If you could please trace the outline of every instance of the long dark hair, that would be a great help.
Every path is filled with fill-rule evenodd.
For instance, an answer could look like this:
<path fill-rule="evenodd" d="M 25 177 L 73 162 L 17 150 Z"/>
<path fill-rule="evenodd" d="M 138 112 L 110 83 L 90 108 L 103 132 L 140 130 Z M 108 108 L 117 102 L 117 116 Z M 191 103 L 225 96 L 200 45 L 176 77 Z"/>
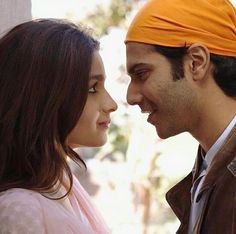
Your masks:
<path fill-rule="evenodd" d="M 70 180 L 69 191 L 72 185 L 72 174 L 67 163 L 67 156 L 81 165 L 85 165 L 82 159 L 69 146 L 66 141 L 68 135 L 76 124 L 81 115 L 87 99 L 89 75 L 94 51 L 98 49 L 99 43 L 90 35 L 89 31 L 64 20 L 40 19 L 24 23 L 17 26 L 0 39 L 0 191 L 17 187 L 44 192 L 50 190 L 62 179 L 65 172 Z"/>

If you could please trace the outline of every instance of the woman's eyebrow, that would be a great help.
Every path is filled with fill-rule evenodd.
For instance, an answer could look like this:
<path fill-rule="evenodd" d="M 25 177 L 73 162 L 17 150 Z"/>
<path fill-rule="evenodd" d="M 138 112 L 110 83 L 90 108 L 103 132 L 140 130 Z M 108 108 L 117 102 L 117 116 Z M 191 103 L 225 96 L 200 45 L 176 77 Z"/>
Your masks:
<path fill-rule="evenodd" d="M 90 79 L 95 80 L 102 81 L 106 78 L 102 75 L 98 75 L 94 74 L 96 75 L 92 75 L 91 74 Z"/>

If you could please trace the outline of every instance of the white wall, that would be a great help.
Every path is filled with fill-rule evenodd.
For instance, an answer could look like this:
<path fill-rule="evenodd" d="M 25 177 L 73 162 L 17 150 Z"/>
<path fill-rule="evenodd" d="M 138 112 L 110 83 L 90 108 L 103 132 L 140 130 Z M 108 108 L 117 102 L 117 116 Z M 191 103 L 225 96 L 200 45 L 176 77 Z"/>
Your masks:
<path fill-rule="evenodd" d="M 31 13 L 31 0 L 0 0 L 0 36 L 1 36 L 7 31 L 14 26 L 22 22 L 30 20 L 32 18 Z"/>

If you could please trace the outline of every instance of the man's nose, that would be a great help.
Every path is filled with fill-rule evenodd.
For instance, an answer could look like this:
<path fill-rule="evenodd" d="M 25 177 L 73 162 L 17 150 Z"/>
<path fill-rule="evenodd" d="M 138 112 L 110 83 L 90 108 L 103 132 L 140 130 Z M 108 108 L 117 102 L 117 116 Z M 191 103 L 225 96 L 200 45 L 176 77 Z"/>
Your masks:
<path fill-rule="evenodd" d="M 142 95 L 140 91 L 139 87 L 136 87 L 138 86 L 132 84 L 131 82 L 128 87 L 127 94 L 127 98 L 126 96 L 128 104 L 132 105 L 136 105 L 140 103 L 142 99 Z"/>

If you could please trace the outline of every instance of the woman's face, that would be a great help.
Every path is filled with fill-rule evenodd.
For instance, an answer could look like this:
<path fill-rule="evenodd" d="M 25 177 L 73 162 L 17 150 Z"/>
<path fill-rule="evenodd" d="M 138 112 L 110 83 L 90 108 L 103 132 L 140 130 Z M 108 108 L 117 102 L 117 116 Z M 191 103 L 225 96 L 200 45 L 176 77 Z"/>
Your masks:
<path fill-rule="evenodd" d="M 83 146 L 96 147 L 101 146 L 106 143 L 107 138 L 107 134 L 110 123 L 110 113 L 117 109 L 117 105 L 115 101 L 111 97 L 105 88 L 104 84 L 105 80 L 105 73 L 103 63 L 100 55 L 98 51 L 95 51 L 93 56 L 90 74 L 88 97 L 82 114 L 73 130 L 69 133 L 68 138 L 68 142 L 71 147 L 75 148 L 79 146 Z"/>

